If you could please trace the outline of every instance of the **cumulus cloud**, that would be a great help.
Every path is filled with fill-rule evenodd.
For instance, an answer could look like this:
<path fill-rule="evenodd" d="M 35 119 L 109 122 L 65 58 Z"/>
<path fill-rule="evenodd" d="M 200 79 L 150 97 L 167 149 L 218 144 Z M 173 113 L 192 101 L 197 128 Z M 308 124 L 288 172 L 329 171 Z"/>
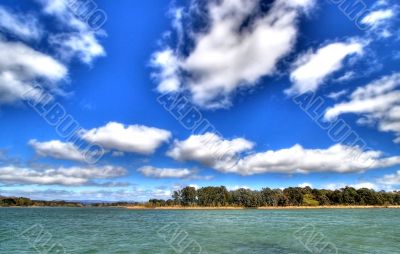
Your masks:
<path fill-rule="evenodd" d="M 66 143 L 56 140 L 45 142 L 39 142 L 36 140 L 30 140 L 29 145 L 33 147 L 37 155 L 45 157 L 50 157 L 58 159 L 78 161 L 85 161 L 86 159 L 84 151 L 82 151 L 76 146 L 72 143 L 68 142 Z"/>
<path fill-rule="evenodd" d="M 235 162 L 237 156 L 244 152 L 253 148 L 254 144 L 246 139 L 240 138 L 229 140 L 223 138 L 213 133 L 206 133 L 202 135 L 191 135 L 188 139 L 181 141 L 175 141 L 172 147 L 167 153 L 167 155 L 179 161 L 196 161 L 208 166 L 215 167 L 219 167 L 218 165 L 222 164 L 226 166 Z"/>
<path fill-rule="evenodd" d="M 351 147 L 338 144 L 325 149 L 305 149 L 300 145 L 296 145 L 287 149 L 273 150 L 251 154 L 246 156 L 241 156 L 241 152 L 250 150 L 254 145 L 250 142 L 244 139 L 224 140 L 212 134 L 207 134 L 200 136 L 192 136 L 183 141 L 176 141 L 170 151 L 168 151 L 168 155 L 173 158 L 180 161 L 195 161 L 224 173 L 233 173 L 243 175 L 250 175 L 268 173 L 303 174 L 321 172 L 329 172 L 346 173 L 363 172 L 370 169 L 379 168 L 383 168 L 400 164 L 400 156 L 391 157 L 385 158 L 380 151 L 364 151 L 357 147 Z M 207 147 L 207 144 L 211 144 L 213 148 Z"/>
<path fill-rule="evenodd" d="M 160 178 L 189 178 L 195 175 L 196 171 L 185 168 L 157 168 L 150 166 L 145 166 L 138 169 L 138 172 L 142 173 L 143 175 L 147 177 Z"/>
<path fill-rule="evenodd" d="M 74 11 L 75 5 L 75 1 L 61 0 L 38 0 L 43 6 L 44 12 L 49 15 L 54 16 L 60 23 L 64 25 L 65 29 L 70 31 L 57 34 L 52 34 L 50 37 L 50 42 L 59 49 L 59 54 L 65 59 L 69 59 L 75 57 L 79 58 L 82 62 L 90 64 L 97 57 L 105 56 L 106 53 L 103 47 L 98 40 L 98 36 L 106 34 L 102 31 L 93 31 L 89 25 L 78 17 Z M 77 12 L 82 12 L 87 10 L 78 9 Z"/>
<path fill-rule="evenodd" d="M 400 186 L 400 170 L 392 174 L 386 175 L 379 179 L 378 180 L 379 183 L 384 185 L 395 186 Z"/>
<path fill-rule="evenodd" d="M 145 154 L 145 155 L 154 153 L 156 149 L 171 138 L 171 133 L 165 130 L 156 128 L 139 125 L 133 125 L 125 126 L 121 123 L 111 122 L 106 125 L 98 128 L 87 130 L 82 133 L 82 138 L 87 141 L 92 143 L 96 143 L 106 148 L 116 150 L 123 152 L 128 152 L 141 154 Z"/>
<path fill-rule="evenodd" d="M 152 60 L 152 65 L 160 71 L 155 74 L 159 81 L 158 91 L 163 92 L 171 92 L 188 91 L 191 95 L 194 103 L 204 108 L 219 108 L 229 106 L 232 94 L 240 88 L 255 86 L 261 77 L 275 74 L 277 63 L 293 49 L 298 33 L 297 23 L 300 15 L 313 7 L 314 0 L 275 0 L 268 8 L 259 0 L 237 0 L 207 1 L 203 2 L 193 0 L 188 12 L 184 12 L 181 8 L 176 12 L 175 27 L 179 32 L 188 30 L 187 34 L 181 34 L 177 35 L 188 39 L 180 41 L 178 48 L 172 49 L 166 45 L 164 50 L 155 53 Z M 190 26 L 197 22 L 203 22 L 208 29 L 200 31 Z M 183 54 L 183 52 L 189 48 L 191 52 Z M 188 41 L 189 46 L 181 42 Z M 182 21 L 180 25 L 176 23 Z"/>
<path fill-rule="evenodd" d="M 98 167 L 75 167 L 65 168 L 35 169 L 13 166 L 6 166 L 4 167 L 0 167 L 0 182 L 4 183 L 27 184 L 50 185 L 80 186 L 83 185 L 90 184 L 92 179 L 105 179 L 119 177 L 126 175 L 127 171 L 121 167 L 108 166 Z"/>
<path fill-rule="evenodd" d="M 177 92 L 181 90 L 180 83 L 181 83 L 179 75 L 179 65 L 180 65 L 179 61 L 172 50 L 168 48 L 168 49 L 160 52 L 156 52 L 152 57 L 151 64 L 155 67 L 160 67 L 160 72 L 155 75 L 159 80 L 160 82 L 158 85 L 158 91 L 163 93 L 164 92 Z"/>
<path fill-rule="evenodd" d="M 356 54 L 361 55 L 363 51 L 363 45 L 359 42 L 337 42 L 329 44 L 318 49 L 316 52 L 310 51 L 299 57 L 294 65 L 294 68 L 290 75 L 290 78 L 293 83 L 291 88 L 285 91 L 288 95 L 301 94 L 308 92 L 315 92 L 323 84 L 327 77 L 342 68 L 344 60 L 349 56 Z"/>
<path fill-rule="evenodd" d="M 340 173 L 363 172 L 370 169 L 387 167 L 400 164 L 400 156 L 391 157 L 387 158 L 383 157 L 381 152 L 377 151 L 363 151 L 357 147 L 351 147 L 338 144 L 325 149 L 306 149 L 299 145 L 296 145 L 288 149 L 274 150 L 253 154 L 240 159 L 234 167 L 225 168 L 225 167 L 216 168 L 223 172 L 237 173 L 243 175 L 251 175 L 265 173 L 284 173 L 291 174 L 298 173 L 302 174 L 320 172 L 335 172 Z"/>
<path fill-rule="evenodd" d="M 400 73 L 396 73 L 391 75 L 383 77 L 363 87 L 357 88 L 351 95 L 349 101 L 336 104 L 332 107 L 327 109 L 325 115 L 325 119 L 332 120 L 341 115 L 350 113 L 360 115 L 359 123 L 372 123 L 377 122 L 377 126 L 380 131 L 387 132 L 394 132 L 397 137 L 396 137 L 394 141 L 400 143 L 400 91 L 398 90 L 400 86 Z"/>
<path fill-rule="evenodd" d="M 12 42 L 6 41 L 0 38 L 0 104 L 12 104 L 19 101 L 23 98 L 39 102 L 41 93 L 38 89 L 35 88 L 35 82 L 41 80 L 42 85 L 52 90 L 56 90 L 59 88 L 57 82 L 63 79 L 67 76 L 67 68 L 61 63 L 50 56 L 37 51 L 22 43 L 18 42 Z M 25 98 L 24 95 L 29 95 L 30 98 Z"/>
<path fill-rule="evenodd" d="M 42 31 L 38 23 L 37 19 L 33 15 L 25 14 L 23 15 L 19 13 L 13 12 L 10 10 L 0 6 L 0 31 L 8 32 L 9 33 L 20 38 L 28 40 L 35 40 L 40 38 L 42 34 Z"/>

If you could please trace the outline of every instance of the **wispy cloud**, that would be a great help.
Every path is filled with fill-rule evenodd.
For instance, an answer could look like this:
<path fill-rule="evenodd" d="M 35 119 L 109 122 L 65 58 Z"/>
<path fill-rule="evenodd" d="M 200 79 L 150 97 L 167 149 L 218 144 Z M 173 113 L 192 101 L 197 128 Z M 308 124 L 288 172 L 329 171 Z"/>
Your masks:
<path fill-rule="evenodd" d="M 363 118 L 358 119 L 360 123 L 371 123 L 378 122 L 378 130 L 385 132 L 394 132 L 396 136 L 395 142 L 400 143 L 400 91 L 397 89 L 400 88 L 400 73 L 396 73 L 391 75 L 380 78 L 363 87 L 357 88 L 351 95 L 349 101 L 339 103 L 326 110 L 325 117 L 327 120 L 331 120 L 343 114 L 348 114 L 350 113 L 359 115 Z"/>
<path fill-rule="evenodd" d="M 334 100 L 337 100 L 347 94 L 348 94 L 348 90 L 343 90 L 336 92 L 332 92 L 325 96 L 327 97 Z"/>
<path fill-rule="evenodd" d="M 74 201 L 78 200 L 88 201 L 86 200 L 101 201 L 148 201 L 150 198 L 165 199 L 171 198 L 172 192 L 172 188 L 143 188 L 135 186 L 133 187 L 129 187 L 113 189 L 105 189 L 101 188 L 89 189 L 68 189 L 68 190 L 56 188 L 44 189 L 26 188 L 18 188 L 10 190 L 3 190 L 1 195 L 12 196 L 20 196 L 27 197 L 38 200 L 70 200 Z"/>
<path fill-rule="evenodd" d="M 160 178 L 189 178 L 193 176 L 197 173 L 195 170 L 191 170 L 186 168 L 157 168 L 150 166 L 145 166 L 138 169 L 138 171 L 142 174 L 147 177 Z"/>
<path fill-rule="evenodd" d="M 99 179 L 106 179 L 125 176 L 127 172 L 124 168 L 111 166 L 95 167 L 74 167 L 66 168 L 62 167 L 58 168 L 48 168 L 38 169 L 14 166 L 8 166 L 0 167 L 0 182 L 16 184 L 27 184 L 50 185 L 80 186 L 90 184 L 92 180 Z"/>
<path fill-rule="evenodd" d="M 323 84 L 326 78 L 343 67 L 343 62 L 348 56 L 355 55 L 361 55 L 363 52 L 363 44 L 359 42 L 350 42 L 346 43 L 342 42 L 335 42 L 322 47 L 314 52 L 310 51 L 305 54 L 300 56 L 296 61 L 294 68 L 290 75 L 290 78 L 293 83 L 292 87 L 285 92 L 290 95 L 291 95 L 317 91 L 319 87 Z"/>
<path fill-rule="evenodd" d="M 21 101 L 25 95 L 29 92 L 30 99 L 33 101 L 40 101 L 40 91 L 34 92 L 36 89 L 34 85 L 36 81 L 41 80 L 43 85 L 50 90 L 57 90 L 59 86 L 58 82 L 66 78 L 68 71 L 66 66 L 52 57 L 35 50 L 23 43 L 6 41 L 0 38 L 0 104 L 12 104 Z"/>
<path fill-rule="evenodd" d="M 367 24 L 372 26 L 376 26 L 384 22 L 388 19 L 392 18 L 394 15 L 394 11 L 391 9 L 379 9 L 381 10 L 376 10 L 372 12 L 368 15 L 364 17 L 361 21 L 362 23 Z"/>
<path fill-rule="evenodd" d="M 393 174 L 384 175 L 381 179 L 380 177 L 377 182 L 384 185 L 395 186 L 399 186 L 400 188 L 400 170 L 399 170 Z"/>
<path fill-rule="evenodd" d="M 95 59 L 106 55 L 106 51 L 100 43 L 98 37 L 106 35 L 104 31 L 93 31 L 89 25 L 78 17 L 76 15 L 72 10 L 73 2 L 66 0 L 38 0 L 43 6 L 43 12 L 48 15 L 55 17 L 58 22 L 64 26 L 64 32 L 54 33 L 49 36 L 50 43 L 54 45 L 58 50 L 59 55 L 66 60 L 68 60 L 75 57 L 79 59 L 83 62 L 89 64 Z M 79 10 L 83 12 L 87 10 Z"/>
<path fill-rule="evenodd" d="M 7 32 L 15 36 L 25 40 L 35 40 L 39 39 L 42 35 L 43 31 L 36 17 L 32 15 L 28 14 L 24 14 L 13 11 L 0 6 L 0 31 Z"/>

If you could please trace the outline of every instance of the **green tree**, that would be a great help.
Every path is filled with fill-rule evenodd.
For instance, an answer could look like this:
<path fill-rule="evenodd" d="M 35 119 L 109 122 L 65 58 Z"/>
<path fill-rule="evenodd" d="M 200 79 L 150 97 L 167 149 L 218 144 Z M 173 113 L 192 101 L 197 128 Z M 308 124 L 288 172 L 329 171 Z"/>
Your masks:
<path fill-rule="evenodd" d="M 283 191 L 288 201 L 289 205 L 295 206 L 299 206 L 302 204 L 303 200 L 303 195 L 302 188 L 296 187 L 297 188 L 289 187 L 291 188 L 287 188 Z"/>
<path fill-rule="evenodd" d="M 198 204 L 204 206 L 224 206 L 229 205 L 230 198 L 230 194 L 224 186 L 219 186 L 221 187 L 206 187 L 202 188 L 197 191 L 198 199 Z"/>
<path fill-rule="evenodd" d="M 328 194 L 328 196 L 330 200 L 331 204 L 335 205 L 339 205 L 344 204 L 343 194 L 341 190 L 336 190 Z"/>
<path fill-rule="evenodd" d="M 192 206 L 196 204 L 197 200 L 197 192 L 195 188 L 193 187 L 186 187 L 181 190 L 182 205 L 187 206 Z"/>
<path fill-rule="evenodd" d="M 358 202 L 356 202 L 360 205 L 379 205 L 384 203 L 384 200 L 383 200 L 381 195 L 378 195 L 374 190 L 366 189 L 368 188 L 363 188 L 358 190 L 357 189 L 358 198 Z"/>
<path fill-rule="evenodd" d="M 172 197 L 175 203 L 175 205 L 181 205 L 182 203 L 182 195 L 180 190 L 176 190 L 178 191 L 174 191 Z"/>
<path fill-rule="evenodd" d="M 319 203 L 319 204 L 323 206 L 330 205 L 331 203 L 329 196 L 331 195 L 332 191 L 328 190 L 320 190 L 314 189 L 312 192 L 315 198 Z"/>
<path fill-rule="evenodd" d="M 344 187 L 346 188 L 342 189 L 343 200 L 344 204 L 349 205 L 356 205 L 358 200 L 360 200 L 360 198 L 355 188 L 351 187 Z"/>
<path fill-rule="evenodd" d="M 233 204 L 237 206 L 250 207 L 260 207 L 263 202 L 263 198 L 260 192 L 242 188 L 231 192 L 232 200 Z"/>

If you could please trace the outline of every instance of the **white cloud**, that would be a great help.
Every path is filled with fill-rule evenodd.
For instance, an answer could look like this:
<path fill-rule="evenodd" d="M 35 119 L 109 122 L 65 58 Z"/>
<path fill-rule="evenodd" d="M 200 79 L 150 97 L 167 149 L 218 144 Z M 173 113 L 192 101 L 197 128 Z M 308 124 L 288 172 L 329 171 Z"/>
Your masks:
<path fill-rule="evenodd" d="M 160 82 L 158 86 L 158 91 L 163 93 L 166 92 L 176 92 L 180 90 L 180 79 L 178 74 L 179 70 L 179 61 L 176 57 L 174 53 L 171 49 L 167 49 L 160 52 L 156 52 L 152 57 L 151 63 L 154 68 L 159 68 L 160 72 L 161 73 L 155 74 L 156 77 Z"/>
<path fill-rule="evenodd" d="M 379 183 L 384 185 L 395 186 L 400 186 L 400 170 L 392 174 L 386 175 L 379 179 L 378 180 Z"/>
<path fill-rule="evenodd" d="M 35 50 L 22 43 L 16 42 L 8 42 L 0 39 L 0 104 L 12 104 L 21 100 L 28 91 L 31 98 L 27 98 L 35 101 L 39 101 L 40 91 L 32 92 L 38 90 L 33 87 L 36 81 L 41 80 L 42 85 L 52 90 L 57 90 L 58 88 L 57 82 L 65 78 L 67 74 L 67 68 L 62 64 L 50 56 L 46 55 Z"/>
<path fill-rule="evenodd" d="M 21 75 L 20 79 L 46 78 L 51 81 L 57 81 L 65 77 L 67 71 L 65 67 L 53 58 L 49 56 L 34 50 L 22 43 L 14 42 L 0 41 L 0 69 L 2 73 L 7 72 L 13 72 Z"/>
<path fill-rule="evenodd" d="M 343 65 L 343 61 L 349 56 L 356 54 L 361 55 L 363 51 L 363 45 L 358 42 L 351 42 L 345 43 L 341 42 L 337 42 L 326 45 L 314 52 L 311 51 L 299 57 L 294 65 L 294 69 L 291 73 L 290 78 L 294 85 L 289 89 L 285 91 L 289 95 L 306 93 L 310 91 L 315 92 L 324 82 L 329 75 L 341 69 Z"/>
<path fill-rule="evenodd" d="M 74 12 L 74 0 L 73 2 L 66 0 L 37 0 L 43 4 L 44 12 L 47 14 L 56 17 L 60 23 L 71 30 L 71 32 L 65 32 L 58 34 L 54 34 L 50 36 L 50 42 L 58 48 L 60 56 L 68 60 L 73 57 L 78 57 L 83 62 L 89 64 L 97 57 L 105 56 L 106 53 L 103 47 L 99 42 L 97 36 L 106 34 L 102 31 L 99 32 L 93 31 L 89 25 L 78 17 Z M 84 11 L 83 9 L 78 9 L 77 12 Z"/>
<path fill-rule="evenodd" d="M 194 184 L 190 184 L 189 187 L 192 187 L 196 189 L 197 190 L 201 188 L 199 185 Z"/>
<path fill-rule="evenodd" d="M 337 92 L 332 92 L 325 97 L 327 97 L 334 100 L 337 100 L 347 94 L 349 92 L 346 90 L 342 90 Z"/>
<path fill-rule="evenodd" d="M 330 184 L 326 184 L 323 188 L 329 190 L 338 190 L 342 188 L 345 188 L 346 186 L 350 186 L 343 183 L 328 183 Z"/>
<path fill-rule="evenodd" d="M 91 63 L 95 58 L 106 55 L 104 49 L 98 42 L 94 33 L 90 32 L 84 33 L 79 32 L 75 33 L 68 33 L 58 34 L 51 37 L 50 42 L 60 49 L 60 53 L 63 58 L 68 59 L 75 55 L 81 59 L 85 63 Z"/>
<path fill-rule="evenodd" d="M 111 155 L 113 157 L 121 157 L 125 155 L 124 152 L 117 151 L 113 151 Z"/>
<path fill-rule="evenodd" d="M 305 183 L 300 184 L 297 186 L 303 188 L 308 187 L 313 188 L 313 185 L 310 183 L 305 182 Z"/>
<path fill-rule="evenodd" d="M 379 191 L 383 189 L 382 186 L 380 186 L 374 183 L 366 182 L 361 182 L 359 183 L 352 184 L 338 183 L 334 183 L 326 184 L 324 187 L 324 189 L 333 190 L 339 190 L 346 187 L 352 187 L 358 190 L 363 188 L 372 189 L 376 191 Z"/>
<path fill-rule="evenodd" d="M 37 82 L 49 92 L 53 95 L 64 93 L 60 87 L 59 82 L 67 76 L 68 71 L 65 65 L 51 56 L 40 52 L 20 42 L 12 42 L 0 37 L 0 104 L 14 104 L 22 99 L 22 96 L 28 93 L 28 99 L 38 102 L 42 92 L 33 86 Z M 104 49 L 98 41 L 98 36 L 105 33 L 102 31 L 96 32 L 91 30 L 88 23 L 83 22 L 79 17 L 75 15 L 71 8 L 72 2 L 65 0 L 36 0 L 43 5 L 43 12 L 54 18 L 57 23 L 51 29 L 46 36 L 50 43 L 50 51 L 57 50 L 57 57 L 63 60 L 69 60 L 73 57 L 77 57 L 82 61 L 86 63 L 91 63 L 94 58 L 105 55 Z M 38 20 L 37 16 L 28 13 L 20 14 L 0 6 L 0 31 L 4 31 L 14 35 L 20 39 L 25 40 L 37 40 L 46 35 Z M 54 32 L 59 30 L 62 32 Z"/>
<path fill-rule="evenodd" d="M 356 73 L 353 71 L 349 71 L 347 72 L 342 76 L 336 79 L 335 81 L 338 82 L 343 82 L 348 81 L 354 78 L 355 76 L 356 78 Z"/>
<path fill-rule="evenodd" d="M 103 179 L 119 177 L 126 175 L 127 171 L 123 168 L 110 166 L 96 167 L 79 167 L 63 168 L 63 167 L 55 169 L 54 168 L 48 169 L 35 169 L 12 166 L 8 166 L 4 167 L 0 167 L 0 182 L 6 183 L 25 184 L 52 185 L 78 186 L 89 184 L 92 179 Z"/>
<path fill-rule="evenodd" d="M 54 1 L 46 0 L 37 0 L 40 2 L 44 5 L 44 9 L 46 13 L 61 13 L 66 11 L 67 9 L 67 2 L 64 0 L 52 0 Z"/>
<path fill-rule="evenodd" d="M 361 189 L 365 188 L 369 189 L 380 190 L 378 186 L 376 184 L 368 182 L 361 182 L 363 183 L 359 183 L 351 185 L 351 187 L 355 188 L 356 189 Z"/>
<path fill-rule="evenodd" d="M 28 40 L 33 39 L 35 40 L 40 38 L 42 34 L 42 31 L 39 25 L 37 20 L 34 16 L 27 14 L 21 15 L 23 14 L 16 13 L 12 11 L 0 6 L 0 30 L 8 32 L 14 35 L 23 39 L 27 39 Z"/>
<path fill-rule="evenodd" d="M 148 201 L 150 198 L 165 199 L 171 198 L 172 192 L 173 189 L 165 188 L 143 188 L 135 186 L 129 188 L 107 189 L 102 188 L 78 189 L 71 187 L 67 190 L 53 187 L 50 189 L 36 188 L 32 188 L 25 186 L 20 188 L 6 189 L 2 189 L 2 195 L 9 196 L 27 197 L 36 200 L 71 200 L 75 201 L 77 200 L 108 201 Z"/>
<path fill-rule="evenodd" d="M 395 23 L 396 19 L 399 9 L 399 5 L 391 5 L 387 2 L 381 1 L 376 2 L 371 8 L 371 12 L 368 13 L 360 22 L 360 24 L 369 27 L 370 31 L 374 34 L 379 38 L 386 39 L 397 33 L 397 26 Z"/>
<path fill-rule="evenodd" d="M 331 120 L 343 114 L 351 113 L 361 115 L 364 117 L 359 120 L 360 123 L 378 121 L 378 130 L 385 132 L 394 132 L 396 135 L 395 142 L 400 141 L 400 92 L 398 89 L 400 86 L 400 73 L 396 73 L 372 82 L 364 87 L 357 88 L 352 94 L 349 101 L 337 104 L 332 107 L 327 109 L 325 115 L 325 119 Z"/>
<path fill-rule="evenodd" d="M 150 166 L 146 166 L 138 169 L 138 171 L 147 177 L 160 178 L 189 178 L 195 175 L 196 171 L 184 168 L 157 168 Z"/>
<path fill-rule="evenodd" d="M 30 140 L 29 143 L 35 150 L 35 151 L 39 156 L 57 158 L 55 159 L 60 159 L 78 161 L 84 161 L 87 159 L 84 152 L 79 150 L 79 148 L 72 143 L 68 142 L 69 143 L 64 143 L 60 141 L 56 140 L 45 142 L 39 142 L 36 140 Z"/>
<path fill-rule="evenodd" d="M 82 138 L 87 141 L 93 143 L 97 143 L 105 148 L 117 150 L 123 152 L 128 152 L 142 154 L 150 154 L 154 153 L 156 149 L 171 138 L 171 132 L 161 129 L 138 125 L 133 125 L 125 126 L 121 123 L 111 122 L 104 126 L 85 131 L 82 134 Z"/>
<path fill-rule="evenodd" d="M 241 155 L 243 152 L 251 150 L 255 145 L 251 142 L 241 138 L 230 140 L 225 140 L 212 133 L 208 133 L 203 135 L 192 135 L 188 139 L 181 141 L 176 141 L 167 153 L 167 155 L 179 161 L 194 161 L 224 173 L 233 173 L 243 175 L 249 175 L 269 173 L 302 174 L 322 172 L 352 173 L 357 172 L 363 172 L 367 170 L 378 168 L 383 168 L 400 164 L 400 156 L 388 157 L 384 157 L 380 151 L 364 151 L 358 147 L 352 147 L 339 144 L 330 147 L 326 149 L 305 149 L 300 145 L 296 145 L 287 149 L 273 150 L 251 154 L 246 156 Z"/>
<path fill-rule="evenodd" d="M 188 139 L 181 141 L 175 141 L 172 147 L 167 153 L 167 155 L 179 161 L 197 161 L 207 166 L 218 167 L 218 164 L 228 165 L 234 161 L 236 156 L 243 152 L 247 151 L 253 148 L 254 144 L 246 139 L 240 138 L 229 140 L 224 139 L 213 133 L 207 133 L 202 135 L 191 135 Z"/>
<path fill-rule="evenodd" d="M 240 88 L 254 86 L 261 77 L 275 74 L 277 63 L 293 49 L 298 33 L 297 22 L 300 15 L 311 8 L 315 1 L 309 0 L 275 0 L 268 13 L 261 13 L 259 0 L 224 0 L 218 2 L 210 0 L 205 7 L 208 13 L 203 13 L 209 24 L 207 31 L 198 32 L 189 30 L 188 35 L 194 43 L 194 47 L 187 56 L 183 56 L 178 53 L 182 48 L 172 50 L 168 46 L 164 51 L 156 52 L 153 57 L 153 65 L 159 68 L 158 78 L 160 82 L 158 88 L 159 92 L 175 92 L 179 90 L 185 90 L 189 91 L 195 104 L 205 108 L 219 108 L 229 106 L 232 94 Z M 194 1 L 187 16 L 195 12 L 201 13 L 205 11 L 200 9 L 199 2 Z M 182 10 L 179 8 L 177 16 L 182 15 Z"/>
<path fill-rule="evenodd" d="M 241 189 L 246 189 L 250 190 L 251 188 L 248 186 L 242 185 L 238 186 L 240 185 L 236 185 L 234 186 L 228 186 L 226 187 L 228 191 L 235 191 Z"/>
<path fill-rule="evenodd" d="M 217 169 L 223 172 L 237 173 L 243 175 L 250 175 L 266 173 L 281 173 L 292 174 L 299 173 L 303 174 L 307 173 L 326 172 L 348 173 L 353 172 L 362 172 L 370 169 L 387 167 L 400 164 L 400 156 L 384 158 L 380 151 L 363 151 L 357 147 L 350 147 L 338 144 L 325 149 L 304 149 L 301 145 L 296 145 L 290 148 L 273 151 L 273 150 L 250 155 L 240 159 L 234 167 L 225 167 L 222 165 Z"/>
<path fill-rule="evenodd" d="M 368 15 L 364 17 L 361 21 L 361 23 L 369 25 L 375 26 L 393 17 L 394 15 L 394 14 L 393 10 L 389 9 L 384 9 L 386 10 L 381 9 L 383 10 L 377 10 L 372 12 Z"/>

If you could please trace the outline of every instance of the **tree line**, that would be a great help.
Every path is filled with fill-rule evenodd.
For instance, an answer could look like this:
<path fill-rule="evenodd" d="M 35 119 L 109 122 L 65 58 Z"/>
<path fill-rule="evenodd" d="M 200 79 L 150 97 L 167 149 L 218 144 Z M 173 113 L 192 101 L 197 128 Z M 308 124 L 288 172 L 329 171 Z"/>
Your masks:
<path fill-rule="evenodd" d="M 135 202 L 121 202 L 107 203 L 85 204 L 77 202 L 57 201 L 40 201 L 22 197 L 6 197 L 0 196 L 0 207 L 11 207 L 18 206 L 27 207 L 31 206 L 44 207 L 119 207 L 134 206 L 161 207 L 184 206 L 188 207 L 192 206 L 211 207 L 246 207 L 250 208 L 263 207 L 307 206 L 385 206 L 400 205 L 400 192 L 395 192 L 376 191 L 371 189 L 363 188 L 358 190 L 352 187 L 347 187 L 336 190 L 317 189 L 296 187 L 291 187 L 284 189 L 277 189 L 263 188 L 261 191 L 242 188 L 235 190 L 228 191 L 224 185 L 217 187 L 205 187 L 198 189 L 191 187 L 186 187 L 173 192 L 172 198 L 167 200 L 159 199 L 150 199 L 147 203 Z"/>
<path fill-rule="evenodd" d="M 214 207 L 234 206 L 235 207 L 247 207 L 251 208 L 262 207 L 308 206 L 336 206 L 340 205 L 349 206 L 381 206 L 400 205 L 400 192 L 394 192 L 376 191 L 371 189 L 363 188 L 358 190 L 352 187 L 347 187 L 336 190 L 314 189 L 307 187 L 303 188 L 299 187 L 290 187 L 282 190 L 276 189 L 264 188 L 260 191 L 241 188 L 236 190 L 228 191 L 224 185 L 219 187 L 205 187 L 198 189 L 191 187 L 186 187 L 180 190 L 173 192 L 172 199 L 165 200 L 155 199 L 149 200 L 148 205 L 153 207 L 174 206 L 191 206 Z"/>
<path fill-rule="evenodd" d="M 20 197 L 4 197 L 0 196 L 0 207 L 30 207 L 34 206 L 39 207 L 81 207 L 84 205 L 77 202 L 55 201 L 44 201 L 32 200 L 28 198 Z"/>

